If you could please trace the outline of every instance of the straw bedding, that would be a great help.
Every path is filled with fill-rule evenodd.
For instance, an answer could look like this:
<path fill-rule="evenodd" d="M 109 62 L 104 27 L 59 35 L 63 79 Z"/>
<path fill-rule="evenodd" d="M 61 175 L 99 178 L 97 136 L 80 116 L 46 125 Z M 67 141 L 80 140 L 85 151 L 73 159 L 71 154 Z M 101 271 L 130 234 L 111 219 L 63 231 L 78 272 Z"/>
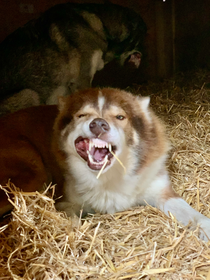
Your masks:
<path fill-rule="evenodd" d="M 5 189 L 14 192 L 14 209 L 11 219 L 0 226 L 0 279 L 28 279 L 32 280 L 65 279 L 77 280 L 84 279 L 152 279 L 210 279 L 210 241 L 206 243 L 198 239 L 198 228 L 193 231 L 179 224 L 174 217 L 167 217 L 157 209 L 150 206 L 140 207 L 112 215 L 98 215 L 90 216 L 77 227 L 72 227 L 72 220 L 66 217 L 65 214 L 56 212 L 52 198 L 54 187 L 50 186 L 43 194 L 37 193 L 21 193 L 16 191 L 12 184 Z M 196 209 L 210 218 L 210 123 L 210 90 L 209 86 L 210 76 L 209 72 L 199 71 L 188 77 L 180 75 L 178 78 L 160 83 L 151 83 L 146 86 L 135 86 L 131 89 L 137 94 L 150 95 L 152 106 L 158 115 L 165 121 L 169 138 L 172 146 L 169 156 L 168 165 L 174 189 L 190 204 Z"/>

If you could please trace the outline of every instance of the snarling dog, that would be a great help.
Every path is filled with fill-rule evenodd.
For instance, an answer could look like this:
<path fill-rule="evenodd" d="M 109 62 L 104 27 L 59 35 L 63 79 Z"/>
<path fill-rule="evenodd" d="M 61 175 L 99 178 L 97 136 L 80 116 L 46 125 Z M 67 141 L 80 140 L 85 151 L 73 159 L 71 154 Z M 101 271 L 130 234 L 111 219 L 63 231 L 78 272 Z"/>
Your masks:
<path fill-rule="evenodd" d="M 97 71 L 102 69 L 106 64 L 116 58 L 121 65 L 128 65 L 138 68 L 140 64 L 146 30 L 146 26 L 140 15 L 127 8 L 112 4 L 83 4 L 68 3 L 56 5 L 47 11 L 37 19 L 31 21 L 21 28 L 17 30 L 5 39 L 0 45 L 0 114 L 3 114 L 34 105 L 45 104 L 57 104 L 57 96 L 66 95 L 73 92 L 77 89 L 82 89 L 90 87 L 94 76 Z"/>
<path fill-rule="evenodd" d="M 166 167 L 166 162 L 169 145 L 164 130 L 164 126 L 149 107 L 149 98 L 135 96 L 127 92 L 109 88 L 102 89 L 91 89 L 78 92 L 68 97 L 61 97 L 58 108 L 54 106 L 41 106 L 25 109 L 0 119 L 0 181 L 2 185 L 9 179 L 24 191 L 34 191 L 44 183 L 57 183 L 58 197 L 62 192 L 62 198 L 57 201 L 56 207 L 70 215 L 77 213 L 82 209 L 84 213 L 92 212 L 111 213 L 125 210 L 131 207 L 147 203 L 159 208 L 167 214 L 171 212 L 180 222 L 186 225 L 191 221 L 201 226 L 200 237 L 206 240 L 210 235 L 210 220 L 195 210 L 173 191 Z M 8 204 L 1 193 L 0 202 L 2 216 L 9 208 Z"/>

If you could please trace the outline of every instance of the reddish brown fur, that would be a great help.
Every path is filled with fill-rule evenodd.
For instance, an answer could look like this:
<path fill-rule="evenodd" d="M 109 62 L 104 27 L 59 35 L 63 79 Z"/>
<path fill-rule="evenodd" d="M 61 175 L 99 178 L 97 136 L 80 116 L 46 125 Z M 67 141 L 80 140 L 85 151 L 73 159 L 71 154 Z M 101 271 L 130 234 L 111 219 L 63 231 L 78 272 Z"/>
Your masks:
<path fill-rule="evenodd" d="M 63 176 L 66 166 L 65 162 L 66 158 L 65 154 L 58 146 L 62 147 L 62 139 L 60 133 L 70 121 L 74 118 L 76 113 L 87 103 L 93 104 L 93 106 L 97 106 L 99 89 L 88 89 L 64 99 L 60 99 L 60 115 L 56 106 L 43 106 L 26 109 L 0 119 L 0 144 L 0 184 L 5 185 L 10 178 L 12 182 L 23 191 L 34 191 L 42 187 L 44 183 L 49 184 L 49 183 L 58 184 L 57 191 L 62 190 L 63 182 Z M 134 96 L 128 93 L 122 96 L 122 91 L 108 88 L 102 90 L 106 100 L 106 106 L 112 105 L 116 105 L 124 110 L 130 123 L 126 128 L 128 137 L 127 142 L 132 141 L 131 125 L 137 129 L 142 128 L 139 133 L 139 137 L 143 139 L 144 147 L 141 147 L 141 169 L 148 165 L 167 151 L 167 143 L 163 129 L 158 119 L 150 111 L 151 123 L 150 123 L 143 112 L 139 111 L 140 107 Z M 0 197 L 0 204 L 3 208 L 7 203 L 6 197 L 1 190 Z M 54 125 L 57 114 L 59 115 Z M 62 191 L 57 194 L 62 195 Z"/>
<path fill-rule="evenodd" d="M 169 188 L 164 189 L 161 195 L 161 197 L 163 200 L 164 201 L 165 201 L 171 198 L 180 198 L 180 197 L 172 188 L 170 184 L 168 187 Z"/>
<path fill-rule="evenodd" d="M 166 153 L 169 149 L 169 144 L 166 138 L 165 133 L 164 127 L 159 119 L 155 116 L 153 112 L 150 111 L 150 115 L 152 116 L 152 123 L 147 125 L 145 133 L 147 135 L 146 144 L 151 149 L 148 149 L 148 154 L 145 146 L 145 150 L 146 156 L 144 164 L 148 165 L 156 159 L 162 154 Z M 142 116 L 143 119 L 146 116 Z"/>
<path fill-rule="evenodd" d="M 137 106 L 135 97 L 131 94 L 127 94 L 127 96 L 122 96 L 121 91 L 116 92 L 116 89 L 113 93 L 115 94 L 115 99 L 116 105 L 119 104 L 121 108 L 122 108 L 126 111 L 128 116 L 131 117 L 131 121 L 134 128 L 138 129 L 140 136 L 140 138 L 144 139 L 144 145 L 146 145 L 142 151 L 145 155 L 141 154 L 141 157 L 144 157 L 144 161 L 142 163 L 142 168 L 148 165 L 156 159 L 161 155 L 167 152 L 169 148 L 169 145 L 165 135 L 164 125 L 161 122 L 149 108 L 151 123 L 146 119 L 145 112 L 139 111 L 139 106 Z M 103 89 L 103 95 L 106 91 L 108 93 L 114 89 Z M 111 95 L 108 95 L 107 98 L 110 99 Z M 109 101 L 113 104 L 113 100 Z"/>
<path fill-rule="evenodd" d="M 43 184 L 52 182 L 62 185 L 62 181 L 63 179 L 58 165 L 52 152 L 51 142 L 53 129 L 52 129 L 54 121 L 58 111 L 56 106 L 41 106 L 26 109 L 2 118 L 0 120 L 0 144 L 0 184 L 5 185 L 9 179 L 19 188 L 24 191 L 35 191 L 42 188 Z M 2 208 L 8 203 L 5 194 L 0 190 L 0 204 Z"/>
<path fill-rule="evenodd" d="M 130 122 L 132 126 L 136 129 L 139 134 L 140 138 L 144 140 L 140 147 L 141 151 L 141 170 L 137 170 L 140 172 L 145 166 L 147 166 L 161 155 L 166 153 L 168 151 L 169 147 L 165 134 L 164 127 L 161 122 L 149 108 L 151 123 L 147 119 L 144 112 L 140 110 L 139 106 L 136 101 L 136 97 L 128 92 L 122 96 L 122 91 L 120 90 L 109 88 L 104 88 L 102 91 L 105 97 L 106 101 L 105 109 L 110 105 L 115 105 L 121 108 L 126 112 Z M 55 125 L 55 130 L 59 133 L 74 116 L 77 111 L 83 106 L 87 103 L 93 104 L 94 107 L 97 107 L 97 98 L 99 93 L 99 89 L 95 88 L 91 88 L 77 93 L 76 98 L 77 96 L 76 103 L 74 99 L 70 98 L 63 103 L 61 98 L 60 106 L 62 107 L 62 111 L 59 115 L 57 121 Z M 126 128 L 127 132 L 126 134 L 129 138 L 127 143 L 132 142 L 133 139 L 131 131 L 133 128 L 129 130 L 129 126 Z M 62 153 L 62 158 L 64 156 Z M 68 110 L 71 108 L 71 111 Z"/>

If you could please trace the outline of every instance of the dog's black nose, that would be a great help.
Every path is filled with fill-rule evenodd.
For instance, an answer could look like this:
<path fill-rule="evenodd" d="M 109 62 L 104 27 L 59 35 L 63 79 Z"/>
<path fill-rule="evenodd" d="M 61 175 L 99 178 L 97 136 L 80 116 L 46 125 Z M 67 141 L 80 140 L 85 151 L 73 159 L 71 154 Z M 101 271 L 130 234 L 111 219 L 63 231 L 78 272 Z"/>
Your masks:
<path fill-rule="evenodd" d="M 100 118 L 96 118 L 90 123 L 89 127 L 91 132 L 97 136 L 98 138 L 98 136 L 103 134 L 109 131 L 110 127 L 109 125 L 104 119 Z"/>

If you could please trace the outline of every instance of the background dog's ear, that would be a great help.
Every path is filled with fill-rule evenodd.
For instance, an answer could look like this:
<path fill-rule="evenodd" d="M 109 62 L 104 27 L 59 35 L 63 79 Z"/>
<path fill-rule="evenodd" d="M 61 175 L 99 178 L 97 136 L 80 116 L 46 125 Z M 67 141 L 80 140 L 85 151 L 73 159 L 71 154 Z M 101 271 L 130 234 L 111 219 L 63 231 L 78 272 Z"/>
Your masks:
<path fill-rule="evenodd" d="M 66 103 L 66 97 L 62 96 L 59 96 L 58 99 L 58 107 L 59 111 L 62 111 L 63 110 Z"/>

